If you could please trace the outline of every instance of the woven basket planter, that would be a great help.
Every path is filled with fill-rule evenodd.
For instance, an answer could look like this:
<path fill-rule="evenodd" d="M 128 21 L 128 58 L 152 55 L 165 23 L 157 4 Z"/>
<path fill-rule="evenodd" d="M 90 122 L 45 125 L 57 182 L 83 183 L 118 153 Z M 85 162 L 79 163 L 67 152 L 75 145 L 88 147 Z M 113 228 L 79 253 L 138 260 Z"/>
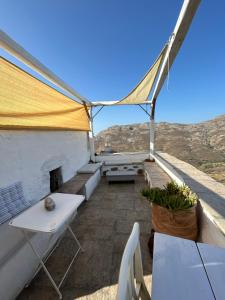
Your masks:
<path fill-rule="evenodd" d="M 197 240 L 198 232 L 197 214 L 196 209 L 197 205 L 187 209 L 174 211 L 168 209 L 160 206 L 153 203 L 152 206 L 152 223 L 154 231 L 182 238 L 189 239 L 195 241 Z"/>

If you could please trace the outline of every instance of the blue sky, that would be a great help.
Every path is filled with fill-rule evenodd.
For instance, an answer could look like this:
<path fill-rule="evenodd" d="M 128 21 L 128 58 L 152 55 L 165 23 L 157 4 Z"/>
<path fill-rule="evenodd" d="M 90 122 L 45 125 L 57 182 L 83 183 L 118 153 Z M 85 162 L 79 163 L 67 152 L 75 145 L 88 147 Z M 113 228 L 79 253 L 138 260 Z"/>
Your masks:
<path fill-rule="evenodd" d="M 150 0 L 43 0 L 36 1 L 24 0 L 0 0 L 1 5 L 0 16 L 0 28 L 8 34 L 59 76 L 83 95 L 90 100 L 117 100 L 128 94 L 146 72 L 157 56 L 171 33 L 173 29 L 182 4 L 182 0 L 160 0 L 156 1 Z M 225 4 L 224 0 L 208 0 L 201 3 L 187 36 L 170 72 L 169 85 L 165 84 L 158 98 L 156 110 L 156 122 L 162 121 L 185 123 L 194 123 L 212 118 L 225 112 Z M 139 108 L 131 106 L 105 108 L 95 119 L 95 132 L 115 124 L 125 124 L 149 121 L 147 117 Z M 1 50 L 0 54 L 23 66 Z"/>

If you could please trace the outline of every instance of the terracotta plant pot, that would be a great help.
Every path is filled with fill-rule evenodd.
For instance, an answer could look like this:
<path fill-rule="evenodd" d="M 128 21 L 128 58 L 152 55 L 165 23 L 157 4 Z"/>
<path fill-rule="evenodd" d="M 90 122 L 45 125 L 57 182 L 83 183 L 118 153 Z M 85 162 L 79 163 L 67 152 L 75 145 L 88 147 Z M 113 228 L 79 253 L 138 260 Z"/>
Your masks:
<path fill-rule="evenodd" d="M 197 240 L 198 233 L 198 229 L 197 216 L 196 209 L 197 205 L 187 209 L 174 211 L 165 208 L 153 203 L 152 206 L 152 225 L 155 232 L 163 233 L 166 234 L 182 238 L 189 239 L 195 241 Z"/>

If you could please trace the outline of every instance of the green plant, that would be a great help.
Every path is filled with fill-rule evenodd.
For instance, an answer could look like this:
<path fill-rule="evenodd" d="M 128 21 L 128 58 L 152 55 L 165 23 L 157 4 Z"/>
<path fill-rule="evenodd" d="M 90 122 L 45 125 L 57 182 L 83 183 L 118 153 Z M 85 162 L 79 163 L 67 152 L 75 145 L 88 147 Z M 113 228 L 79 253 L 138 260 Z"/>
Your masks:
<path fill-rule="evenodd" d="M 196 194 L 192 192 L 190 188 L 188 186 L 184 185 L 180 186 L 175 183 L 173 181 L 169 183 L 162 189 L 157 187 L 153 188 L 146 188 L 142 190 L 142 195 L 148 199 L 151 202 L 166 208 L 174 211 L 186 209 L 194 206 L 197 202 L 198 198 Z"/>
<path fill-rule="evenodd" d="M 171 195 L 179 193 L 180 189 L 179 185 L 175 182 L 173 181 L 170 182 L 166 184 L 168 185 L 164 186 L 164 188 L 167 192 L 167 193 Z"/>

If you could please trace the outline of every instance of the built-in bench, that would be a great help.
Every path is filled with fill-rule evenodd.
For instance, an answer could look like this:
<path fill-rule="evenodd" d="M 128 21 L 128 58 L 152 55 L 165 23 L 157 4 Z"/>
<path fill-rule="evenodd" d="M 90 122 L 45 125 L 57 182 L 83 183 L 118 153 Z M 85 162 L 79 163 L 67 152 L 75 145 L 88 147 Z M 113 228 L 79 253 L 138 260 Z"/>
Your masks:
<path fill-rule="evenodd" d="M 115 177 L 116 173 L 114 172 L 119 172 L 121 176 L 120 176 L 122 179 L 122 174 L 124 175 L 126 172 L 131 173 L 131 172 L 135 175 L 139 175 L 143 174 L 143 163 L 141 162 L 135 162 L 133 163 L 129 161 L 124 160 L 120 160 L 120 161 L 112 161 L 105 162 L 103 166 L 102 167 L 102 176 L 107 176 L 108 179 L 109 174 L 113 174 L 112 178 Z"/>
<path fill-rule="evenodd" d="M 145 180 L 151 188 L 152 187 L 158 187 L 163 188 L 165 184 L 165 182 L 170 182 L 171 180 L 172 179 L 154 162 L 150 162 L 146 161 L 145 163 L 144 161 L 144 172 Z"/>
<path fill-rule="evenodd" d="M 117 166 L 132 165 L 138 165 L 142 164 L 142 161 L 128 160 L 125 159 L 121 160 L 123 159 L 119 160 L 111 161 L 107 161 L 103 164 L 106 166 Z"/>
<path fill-rule="evenodd" d="M 137 175 L 138 174 L 134 171 L 130 171 L 124 170 L 126 171 L 108 171 L 106 174 L 106 176 L 108 183 L 113 182 L 134 182 Z"/>
<path fill-rule="evenodd" d="M 97 186 L 101 178 L 101 174 L 100 170 L 102 165 L 101 163 L 98 163 L 94 164 L 87 164 L 77 171 L 77 175 L 76 175 L 71 179 L 65 183 L 59 188 L 57 192 L 63 193 L 78 194 L 84 195 L 86 200 L 89 200 L 90 197 L 93 192 Z"/>
<path fill-rule="evenodd" d="M 92 174 L 77 174 L 71 179 L 62 185 L 57 191 L 58 192 L 63 193 L 78 194 L 83 192 L 83 189 L 86 183 L 92 176 Z"/>

